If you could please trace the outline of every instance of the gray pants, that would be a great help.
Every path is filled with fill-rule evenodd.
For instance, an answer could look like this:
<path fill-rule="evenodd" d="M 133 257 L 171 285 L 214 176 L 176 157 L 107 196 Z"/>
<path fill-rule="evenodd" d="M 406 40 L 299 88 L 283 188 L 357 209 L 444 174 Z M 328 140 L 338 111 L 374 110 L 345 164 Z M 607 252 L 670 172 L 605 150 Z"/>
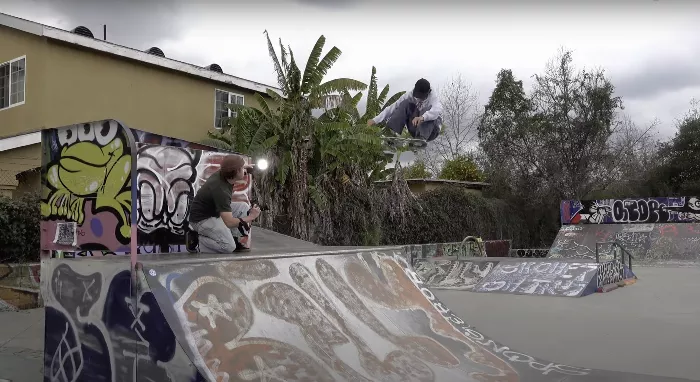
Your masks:
<path fill-rule="evenodd" d="M 221 254 L 232 253 L 236 250 L 236 241 L 234 237 L 239 238 L 244 235 L 237 227 L 233 228 L 228 228 L 220 217 L 212 217 L 196 223 L 190 223 L 192 229 L 198 233 L 199 239 L 199 253 L 217 253 Z M 240 218 L 247 216 L 249 207 L 247 203 L 239 202 L 231 202 L 233 217 Z"/>
<path fill-rule="evenodd" d="M 413 100 L 409 98 L 399 104 L 387 121 L 387 127 L 396 133 L 401 134 L 405 125 L 413 138 L 423 139 L 428 142 L 437 138 L 440 132 L 442 123 L 442 117 L 432 121 L 425 121 L 417 126 L 413 126 L 412 120 L 422 114 Z"/>

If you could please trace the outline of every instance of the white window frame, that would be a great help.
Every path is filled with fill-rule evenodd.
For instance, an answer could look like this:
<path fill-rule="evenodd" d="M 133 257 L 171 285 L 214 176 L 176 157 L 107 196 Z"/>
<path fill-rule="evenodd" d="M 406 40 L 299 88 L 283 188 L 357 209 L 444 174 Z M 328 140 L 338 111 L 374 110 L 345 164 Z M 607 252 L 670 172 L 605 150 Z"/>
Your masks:
<path fill-rule="evenodd" d="M 27 64 L 26 55 L 24 55 L 5 62 L 0 63 L 0 67 L 7 64 L 10 68 L 9 77 L 9 90 L 8 95 L 10 98 L 10 104 L 6 107 L 0 107 L 0 111 L 6 110 L 18 106 L 25 105 L 27 96 L 26 92 L 27 72 Z M 12 63 L 24 60 L 24 79 L 22 85 L 23 88 L 22 91 L 24 95 L 22 102 L 11 103 L 12 89 Z"/>
<path fill-rule="evenodd" d="M 222 127 L 217 125 L 217 119 L 218 115 L 217 110 L 217 100 L 218 102 L 217 94 L 220 92 L 228 94 L 228 100 L 227 104 L 238 104 L 235 102 L 231 102 L 234 101 L 240 97 L 241 101 L 240 105 L 245 105 L 245 96 L 242 94 L 231 92 L 227 90 L 215 88 L 214 97 L 214 128 L 218 130 L 222 129 Z M 235 117 L 237 113 L 232 111 L 227 108 L 227 117 Z"/>

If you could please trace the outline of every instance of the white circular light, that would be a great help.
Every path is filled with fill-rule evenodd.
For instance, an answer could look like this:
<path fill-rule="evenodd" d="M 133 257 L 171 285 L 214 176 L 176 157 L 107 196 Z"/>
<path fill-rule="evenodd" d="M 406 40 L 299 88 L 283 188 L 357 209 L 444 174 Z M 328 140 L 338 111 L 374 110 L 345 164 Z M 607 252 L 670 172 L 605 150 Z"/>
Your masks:
<path fill-rule="evenodd" d="M 267 169 L 269 165 L 267 160 L 263 158 L 262 158 L 257 161 L 257 165 L 256 167 L 260 170 L 265 170 Z"/>

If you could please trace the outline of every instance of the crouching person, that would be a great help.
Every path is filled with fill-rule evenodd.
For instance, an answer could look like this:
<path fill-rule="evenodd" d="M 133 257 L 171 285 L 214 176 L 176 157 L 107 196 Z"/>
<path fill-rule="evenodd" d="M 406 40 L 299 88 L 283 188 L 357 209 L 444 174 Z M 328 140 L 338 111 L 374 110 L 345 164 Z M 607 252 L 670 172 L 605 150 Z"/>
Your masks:
<path fill-rule="evenodd" d="M 189 221 L 191 228 L 198 233 L 199 253 L 231 253 L 244 248 L 234 236 L 232 231 L 246 232 L 252 223 L 260 214 L 260 209 L 256 206 L 245 213 L 239 211 L 234 215 L 232 208 L 232 200 L 233 186 L 236 182 L 244 179 L 246 175 L 246 170 L 253 167 L 245 164 L 244 157 L 236 155 L 228 155 L 222 160 L 220 169 L 211 175 L 198 191 L 190 205 Z"/>

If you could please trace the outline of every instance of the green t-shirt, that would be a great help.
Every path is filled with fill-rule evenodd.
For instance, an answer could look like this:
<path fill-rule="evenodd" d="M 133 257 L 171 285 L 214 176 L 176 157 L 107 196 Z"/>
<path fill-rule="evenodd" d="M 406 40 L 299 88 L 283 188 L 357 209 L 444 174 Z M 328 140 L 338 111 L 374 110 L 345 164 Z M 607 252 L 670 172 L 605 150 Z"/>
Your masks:
<path fill-rule="evenodd" d="M 197 192 L 190 206 L 190 210 L 189 221 L 195 223 L 213 217 L 219 217 L 221 212 L 231 212 L 231 205 L 233 186 L 221 177 L 219 170 L 211 175 Z"/>

